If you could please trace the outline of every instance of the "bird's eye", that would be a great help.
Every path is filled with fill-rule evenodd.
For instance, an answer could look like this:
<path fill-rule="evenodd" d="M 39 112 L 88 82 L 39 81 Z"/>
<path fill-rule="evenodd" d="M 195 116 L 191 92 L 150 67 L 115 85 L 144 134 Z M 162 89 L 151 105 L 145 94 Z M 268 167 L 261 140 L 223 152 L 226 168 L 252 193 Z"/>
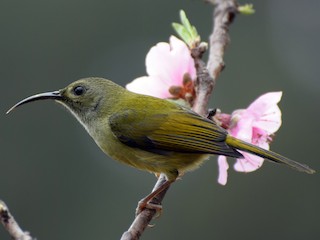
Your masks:
<path fill-rule="evenodd" d="M 85 92 L 85 88 L 82 86 L 77 86 L 73 88 L 73 91 L 76 96 L 80 96 L 84 94 Z"/>

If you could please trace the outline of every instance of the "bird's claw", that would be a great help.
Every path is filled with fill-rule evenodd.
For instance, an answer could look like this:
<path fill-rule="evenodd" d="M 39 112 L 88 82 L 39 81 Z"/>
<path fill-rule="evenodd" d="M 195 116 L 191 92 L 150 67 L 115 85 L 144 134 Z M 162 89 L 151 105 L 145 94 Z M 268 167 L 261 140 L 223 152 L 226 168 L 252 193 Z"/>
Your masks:
<path fill-rule="evenodd" d="M 216 115 L 217 111 L 217 109 L 215 108 L 213 109 L 209 109 L 207 114 L 207 118 L 210 120 L 212 120 L 212 118 Z"/>
<path fill-rule="evenodd" d="M 144 202 L 142 199 L 141 202 L 140 200 L 136 209 L 136 216 L 140 214 L 144 209 L 148 209 L 155 210 L 156 212 L 155 216 L 152 218 L 155 219 L 161 216 L 162 212 L 162 205 L 149 202 Z"/>

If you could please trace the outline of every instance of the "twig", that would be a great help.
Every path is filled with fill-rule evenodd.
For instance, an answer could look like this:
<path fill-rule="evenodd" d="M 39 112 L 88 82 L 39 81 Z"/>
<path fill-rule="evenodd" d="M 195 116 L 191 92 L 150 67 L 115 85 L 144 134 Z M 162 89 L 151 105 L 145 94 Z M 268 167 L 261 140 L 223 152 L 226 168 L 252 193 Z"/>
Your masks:
<path fill-rule="evenodd" d="M 204 117 L 207 114 L 208 106 L 209 99 L 215 85 L 215 81 L 214 80 L 210 75 L 207 68 L 205 63 L 202 59 L 202 57 L 203 53 L 207 50 L 207 46 L 202 44 L 200 44 L 200 45 L 192 49 L 191 50 L 191 56 L 194 58 L 197 75 L 197 78 L 195 82 L 195 87 L 196 97 L 193 106 L 193 110 Z"/>
<path fill-rule="evenodd" d="M 24 232 L 20 227 L 11 214 L 8 208 L 4 202 L 0 200 L 0 215 L 1 221 L 4 227 L 7 231 L 11 237 L 12 239 L 17 240 L 33 240 L 33 239 L 28 232 Z"/>
<path fill-rule="evenodd" d="M 228 33 L 229 27 L 237 12 L 237 4 L 235 0 L 210 0 L 209 2 L 215 5 L 214 16 L 214 25 L 212 34 L 210 37 L 210 48 L 208 64 L 207 67 L 202 59 L 203 54 L 207 48 L 204 44 L 200 44 L 191 50 L 191 54 L 195 61 L 195 65 L 197 72 L 197 79 L 195 84 L 196 94 L 196 98 L 193 106 L 193 110 L 204 117 L 207 113 L 209 98 L 214 88 L 216 81 L 224 67 L 223 57 L 225 49 L 229 41 L 229 37 Z M 128 230 L 122 236 L 121 240 L 135 240 L 139 239 L 145 229 L 156 214 L 156 210 L 145 208 L 135 219 Z M 159 194 L 151 201 L 152 203 L 161 204 L 162 200 L 167 192 L 168 188 Z M 161 175 L 156 184 L 154 190 L 158 188 L 165 180 L 165 176 Z"/>
<path fill-rule="evenodd" d="M 238 11 L 238 3 L 234 0 L 208 0 L 211 4 L 215 5 L 213 21 L 213 30 L 209 40 L 210 48 L 207 68 L 201 58 L 207 47 L 200 44 L 199 46 L 192 50 L 192 55 L 195 61 L 195 65 L 197 70 L 197 80 L 195 84 L 196 95 L 196 99 L 194 103 L 193 110 L 203 116 L 207 115 L 208 104 L 210 96 L 215 86 L 217 79 L 225 66 L 223 59 L 225 49 L 230 40 L 228 35 L 229 27 Z"/>
<path fill-rule="evenodd" d="M 207 67 L 212 78 L 213 78 L 214 84 L 225 66 L 223 59 L 224 53 L 226 47 L 230 41 L 229 34 L 228 35 L 230 25 L 233 21 L 235 17 L 238 12 L 238 5 L 236 0 L 209 0 L 207 1 L 215 5 L 213 23 L 213 31 L 209 39 L 210 43 L 210 47 L 209 56 Z"/>

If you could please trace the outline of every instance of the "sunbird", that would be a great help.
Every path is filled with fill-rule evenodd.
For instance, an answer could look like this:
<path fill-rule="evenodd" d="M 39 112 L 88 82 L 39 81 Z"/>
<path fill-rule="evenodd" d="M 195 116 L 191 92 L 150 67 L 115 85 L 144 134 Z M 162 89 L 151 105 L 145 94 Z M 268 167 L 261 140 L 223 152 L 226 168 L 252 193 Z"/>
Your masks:
<path fill-rule="evenodd" d="M 175 181 L 180 174 L 197 168 L 211 155 L 223 155 L 235 158 L 244 158 L 239 150 L 253 154 L 274 162 L 289 166 L 296 170 L 310 174 L 316 172 L 306 165 L 294 161 L 274 152 L 267 150 L 233 137 L 215 122 L 204 117 L 185 107 L 164 99 L 133 93 L 107 79 L 92 77 L 78 80 L 59 90 L 37 94 L 24 99 L 9 109 L 7 114 L 17 107 L 27 103 L 39 100 L 52 99 L 63 105 L 74 115 L 105 154 L 118 161 L 139 169 L 159 174 L 165 174 L 167 181 L 159 188 L 142 200 L 142 208 L 154 197 Z"/>

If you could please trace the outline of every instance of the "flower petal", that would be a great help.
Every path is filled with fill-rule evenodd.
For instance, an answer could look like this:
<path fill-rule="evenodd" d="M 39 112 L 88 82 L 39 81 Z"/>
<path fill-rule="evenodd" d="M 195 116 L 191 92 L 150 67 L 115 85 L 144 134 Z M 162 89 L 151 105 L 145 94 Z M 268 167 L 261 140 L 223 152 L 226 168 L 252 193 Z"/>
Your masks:
<path fill-rule="evenodd" d="M 264 94 L 259 97 L 253 102 L 251 103 L 247 109 L 248 111 L 252 111 L 253 113 L 262 114 L 265 112 L 267 112 L 269 108 L 275 105 L 277 105 L 278 102 L 280 102 L 282 96 L 282 92 L 280 91 L 278 92 L 271 92 Z"/>
<path fill-rule="evenodd" d="M 160 81 L 157 80 L 157 78 L 144 76 L 134 80 L 130 83 L 126 85 L 126 87 L 129 91 L 137 93 L 142 94 L 148 95 L 160 98 L 167 98 L 171 97 L 171 94 L 169 93 L 167 85 L 166 85 Z"/>
<path fill-rule="evenodd" d="M 244 152 L 240 151 L 243 154 L 244 158 L 242 159 L 237 159 L 236 163 L 234 165 L 234 169 L 239 172 L 251 172 L 256 170 L 260 168 L 262 165 L 264 161 L 264 159 L 260 157 Z"/>
<path fill-rule="evenodd" d="M 189 50 L 187 46 L 184 42 L 173 36 L 170 36 L 170 44 L 162 42 L 151 48 L 146 58 L 146 62 L 147 72 L 149 76 L 157 76 L 159 81 L 160 80 L 167 84 L 168 88 L 173 85 L 182 85 L 183 75 L 188 72 L 193 80 L 196 75 L 196 71 L 194 65 L 194 61 L 191 56 Z"/>
<path fill-rule="evenodd" d="M 280 127 L 282 122 L 281 121 L 281 112 L 277 104 L 281 99 L 282 95 L 282 92 L 270 92 L 261 96 L 257 99 L 248 107 L 247 112 L 252 114 L 255 118 L 255 121 L 252 126 L 262 129 L 270 134 L 272 134 L 277 131 Z"/>
<path fill-rule="evenodd" d="M 228 164 L 225 156 L 218 156 L 219 173 L 218 179 L 218 183 L 222 185 L 226 185 L 228 176 L 228 172 L 227 171 L 229 167 L 229 165 Z"/>
<path fill-rule="evenodd" d="M 268 109 L 260 118 L 260 119 L 254 122 L 253 126 L 264 130 L 270 134 L 268 135 L 275 133 L 280 127 L 282 123 L 281 116 L 281 111 L 277 105 L 274 106 Z"/>
<path fill-rule="evenodd" d="M 169 98 L 173 96 L 169 93 L 169 89 L 173 86 L 183 87 L 183 79 L 186 73 L 190 74 L 191 79 L 195 79 L 196 75 L 196 72 L 193 59 L 187 46 L 184 42 L 173 36 L 170 36 L 170 44 L 163 42 L 161 42 L 151 48 L 146 57 L 146 65 L 148 76 L 139 78 L 127 85 L 127 89 L 134 92 L 153 96 L 161 98 Z"/>
<path fill-rule="evenodd" d="M 252 139 L 252 128 L 253 118 L 248 114 L 244 111 L 241 116 L 238 117 L 240 118 L 238 121 L 230 130 L 231 135 L 242 140 L 246 141 L 251 143 Z"/>

